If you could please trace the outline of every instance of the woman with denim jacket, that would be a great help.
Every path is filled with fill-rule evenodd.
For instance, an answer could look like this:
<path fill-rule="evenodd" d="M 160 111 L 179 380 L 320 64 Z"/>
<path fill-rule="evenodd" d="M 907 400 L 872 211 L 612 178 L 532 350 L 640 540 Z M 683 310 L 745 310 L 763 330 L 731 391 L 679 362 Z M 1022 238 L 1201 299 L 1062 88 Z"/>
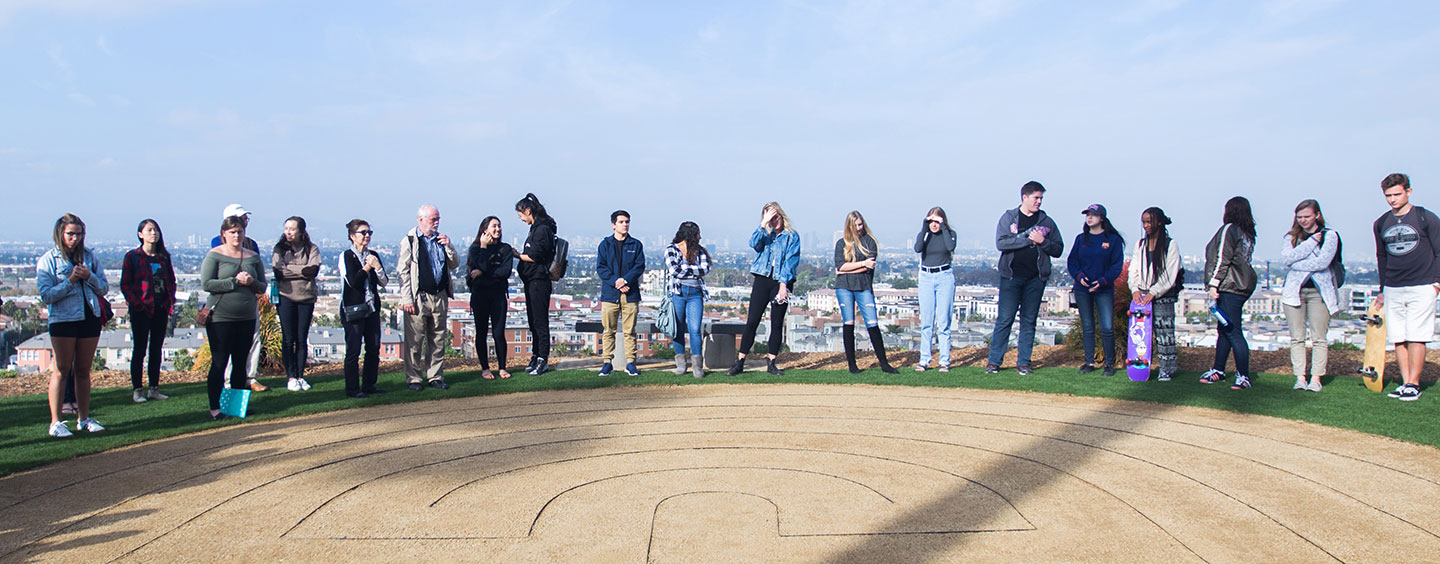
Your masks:
<path fill-rule="evenodd" d="M 898 373 L 887 361 L 883 336 L 878 326 L 878 316 L 873 289 L 873 280 L 878 252 L 878 244 L 860 212 L 852 210 L 846 217 L 842 238 L 836 241 L 834 260 L 836 271 L 835 290 L 843 321 L 843 338 L 848 368 L 853 375 L 861 372 L 856 363 L 855 329 L 854 324 L 857 308 L 866 326 L 880 369 L 886 373 Z"/>
<path fill-rule="evenodd" d="M 701 332 L 703 320 L 703 306 L 708 297 L 704 276 L 710 271 L 710 259 L 707 251 L 700 243 L 700 231 L 697 223 L 686 221 L 679 226 L 671 244 L 665 248 L 665 261 L 669 276 L 667 292 L 672 298 L 680 332 L 673 343 L 676 359 L 675 373 L 682 376 L 686 371 L 686 333 L 689 337 L 690 365 L 694 378 L 704 378 Z"/>
<path fill-rule="evenodd" d="M 761 222 L 750 238 L 750 246 L 758 253 L 752 264 L 753 285 L 749 303 L 746 328 L 743 334 L 738 359 L 727 374 L 736 375 L 743 371 L 747 354 L 753 345 L 760 321 L 768 304 L 771 311 L 771 324 L 767 347 L 767 371 L 778 376 L 784 372 L 775 365 L 775 358 L 783 342 L 782 335 L 790 288 L 794 285 L 800 250 L 800 238 L 784 211 L 776 201 L 763 206 Z"/>
<path fill-rule="evenodd" d="M 68 212 L 56 221 L 52 234 L 55 246 L 37 261 L 37 289 L 48 310 L 49 330 L 54 357 L 48 389 L 51 422 L 48 431 L 49 435 L 61 438 L 73 436 L 60 416 L 64 376 L 72 373 L 75 383 L 78 416 L 77 428 L 92 433 L 104 431 L 104 427 L 90 416 L 91 366 L 103 324 L 101 319 L 102 303 L 109 288 L 102 269 L 96 263 L 95 257 L 84 245 L 86 229 L 83 220 Z"/>

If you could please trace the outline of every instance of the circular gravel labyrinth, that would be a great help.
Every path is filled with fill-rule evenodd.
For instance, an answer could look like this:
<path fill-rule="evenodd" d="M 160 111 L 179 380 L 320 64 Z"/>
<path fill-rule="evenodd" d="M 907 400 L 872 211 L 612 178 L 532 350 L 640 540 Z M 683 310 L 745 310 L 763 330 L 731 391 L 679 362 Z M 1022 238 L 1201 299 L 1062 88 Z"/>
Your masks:
<path fill-rule="evenodd" d="M 404 560 L 503 562 L 1166 562 L 1434 562 L 1440 553 L 1440 450 L 1306 423 L 1203 409 L 1031 393 L 898 387 L 777 385 L 709 385 L 529 393 L 383 406 L 230 427 L 111 451 L 0 479 L 0 561 L 108 562 L 112 561 L 389 562 Z"/>

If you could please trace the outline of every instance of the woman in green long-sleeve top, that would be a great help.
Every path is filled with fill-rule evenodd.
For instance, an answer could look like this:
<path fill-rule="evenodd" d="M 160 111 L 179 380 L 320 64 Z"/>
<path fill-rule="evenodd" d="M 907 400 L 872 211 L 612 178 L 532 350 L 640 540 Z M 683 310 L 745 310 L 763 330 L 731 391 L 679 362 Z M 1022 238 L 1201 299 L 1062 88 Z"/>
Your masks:
<path fill-rule="evenodd" d="M 227 217 L 221 224 L 222 244 L 208 252 L 201 266 L 201 282 L 205 291 L 217 296 L 213 302 L 211 318 L 205 329 L 211 353 L 211 364 L 207 378 L 211 420 L 218 420 L 225 417 L 220 411 L 220 400 L 226 363 L 231 363 L 231 388 L 239 390 L 245 388 L 247 362 L 258 317 L 257 296 L 265 292 L 266 284 L 263 264 L 256 253 L 243 247 L 246 239 L 244 220 L 238 217 Z"/>

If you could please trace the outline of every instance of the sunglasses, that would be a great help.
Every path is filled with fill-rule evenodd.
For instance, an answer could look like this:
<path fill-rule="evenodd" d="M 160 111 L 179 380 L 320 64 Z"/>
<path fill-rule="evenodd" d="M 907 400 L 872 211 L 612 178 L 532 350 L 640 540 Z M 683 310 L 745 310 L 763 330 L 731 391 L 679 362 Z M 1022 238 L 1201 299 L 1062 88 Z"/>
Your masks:
<path fill-rule="evenodd" d="M 365 236 L 371 236 L 373 235 L 373 231 L 369 230 L 359 230 L 361 231 L 357 231 L 354 233 L 360 235 Z"/>

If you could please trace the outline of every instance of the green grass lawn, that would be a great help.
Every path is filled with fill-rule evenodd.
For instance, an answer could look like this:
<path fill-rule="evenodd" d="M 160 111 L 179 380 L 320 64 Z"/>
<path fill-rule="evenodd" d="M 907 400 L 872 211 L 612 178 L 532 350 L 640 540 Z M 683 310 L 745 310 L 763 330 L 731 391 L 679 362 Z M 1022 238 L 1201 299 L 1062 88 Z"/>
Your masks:
<path fill-rule="evenodd" d="M 359 401 L 343 396 L 343 379 L 337 375 L 312 379 L 313 389 L 303 393 L 284 391 L 284 378 L 262 379 L 273 391 L 252 395 L 251 416 L 245 420 L 209 421 L 205 383 L 177 384 L 163 387 L 171 400 L 132 404 L 129 387 L 97 390 L 93 398 L 94 416 L 109 429 L 95 436 L 77 432 L 74 438 L 61 440 L 47 436 L 48 410 L 42 394 L 0 399 L 0 475 L 6 474 L 89 453 L 208 428 L 373 405 L 528 391 L 654 385 L 707 385 L 725 383 L 777 383 L 864 384 L 1032 391 L 1212 408 L 1293 419 L 1376 434 L 1440 448 L 1440 389 L 1414 402 L 1401 402 L 1367 390 L 1353 377 L 1336 377 L 1320 394 L 1290 390 L 1294 378 L 1287 375 L 1262 375 L 1250 391 L 1230 391 L 1227 385 L 1198 384 L 1198 374 L 1184 373 L 1173 382 L 1130 382 L 1122 373 L 1107 378 L 1099 372 L 1078 376 L 1073 368 L 1042 368 L 1030 376 L 1020 376 L 1009 370 L 987 376 L 978 368 L 958 368 L 949 373 L 904 371 L 894 376 L 871 370 L 856 376 L 844 371 L 788 370 L 783 377 L 753 371 L 733 378 L 717 372 L 702 381 L 665 370 L 648 371 L 637 377 L 619 376 L 598 377 L 590 370 L 566 370 L 535 377 L 519 372 L 509 380 L 482 381 L 476 372 L 448 373 L 449 391 L 408 392 L 399 373 L 381 374 L 380 386 L 390 392 Z"/>

